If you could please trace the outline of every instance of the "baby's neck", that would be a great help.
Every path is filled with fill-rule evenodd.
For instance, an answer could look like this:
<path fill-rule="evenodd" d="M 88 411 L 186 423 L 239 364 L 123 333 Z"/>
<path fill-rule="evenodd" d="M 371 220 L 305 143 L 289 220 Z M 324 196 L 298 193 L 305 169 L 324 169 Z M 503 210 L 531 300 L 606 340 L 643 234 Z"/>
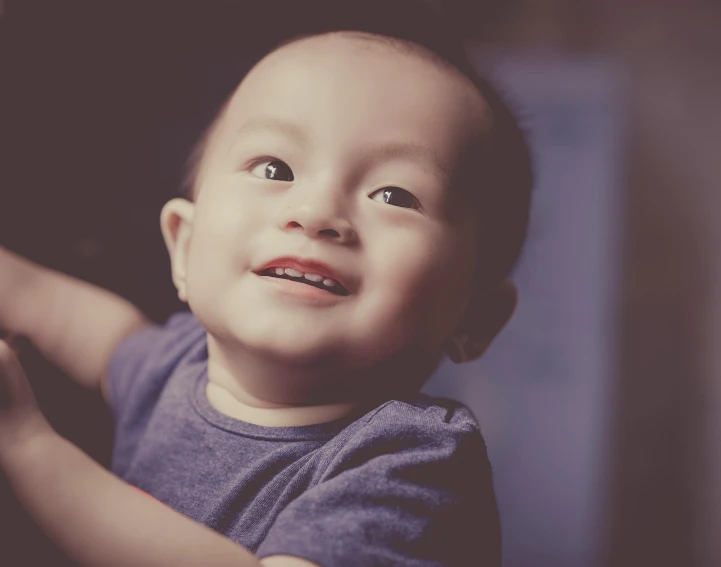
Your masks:
<path fill-rule="evenodd" d="M 241 350 L 222 348 L 212 336 L 208 333 L 208 383 L 206 387 L 206 395 L 209 403 L 219 412 L 244 422 L 267 427 L 291 427 L 324 423 L 348 417 L 363 405 L 360 401 L 343 399 L 339 396 L 317 396 L 312 392 L 321 390 L 327 393 L 330 388 L 319 388 L 323 381 L 318 370 L 290 367 Z"/>
<path fill-rule="evenodd" d="M 334 403 L 318 405 L 296 406 L 270 405 L 266 402 L 244 399 L 240 399 L 236 393 L 230 391 L 221 385 L 209 381 L 206 387 L 206 395 L 209 402 L 216 410 L 228 416 L 251 424 L 268 427 L 293 427 L 311 425 L 329 422 L 349 416 L 358 406 L 354 403 Z"/>

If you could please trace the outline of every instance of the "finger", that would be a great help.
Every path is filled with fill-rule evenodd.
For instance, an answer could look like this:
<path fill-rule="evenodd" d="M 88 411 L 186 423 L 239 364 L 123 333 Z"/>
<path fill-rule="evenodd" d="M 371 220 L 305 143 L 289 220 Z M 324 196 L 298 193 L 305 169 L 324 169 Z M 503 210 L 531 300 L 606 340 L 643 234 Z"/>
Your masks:
<path fill-rule="evenodd" d="M 8 409 L 11 404 L 10 385 L 9 378 L 5 376 L 6 372 L 5 367 L 8 364 L 4 361 L 14 355 L 9 346 L 5 341 L 0 340 L 0 409 Z"/>
<path fill-rule="evenodd" d="M 16 356 L 20 357 L 22 348 L 21 350 L 20 342 L 23 338 L 21 336 L 11 332 L 4 333 L 0 332 L 0 341 L 6 342 Z"/>
<path fill-rule="evenodd" d="M 11 347 L 4 341 L 0 339 L 0 408 L 7 409 L 20 403 L 32 398 L 32 393 L 24 371 L 17 357 Z"/>
<path fill-rule="evenodd" d="M 0 339 L 0 371 L 11 374 L 16 377 L 19 372 L 24 377 L 24 372 L 15 353 L 13 348 L 6 340 Z"/>

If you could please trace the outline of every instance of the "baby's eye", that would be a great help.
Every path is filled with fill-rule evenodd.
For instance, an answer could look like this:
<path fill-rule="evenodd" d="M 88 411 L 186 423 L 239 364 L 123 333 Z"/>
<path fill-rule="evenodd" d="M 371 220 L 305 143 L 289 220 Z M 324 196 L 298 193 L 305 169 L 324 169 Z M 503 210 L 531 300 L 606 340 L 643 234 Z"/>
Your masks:
<path fill-rule="evenodd" d="M 420 204 L 416 197 L 409 192 L 399 187 L 385 187 L 377 191 L 370 195 L 370 198 L 375 201 L 382 202 L 399 207 L 416 209 L 420 210 Z"/>
<path fill-rule="evenodd" d="M 257 163 L 251 170 L 251 174 L 259 177 L 263 177 L 267 179 L 289 182 L 294 180 L 293 172 L 287 164 L 280 160 L 274 159 L 265 159 L 262 161 Z"/>

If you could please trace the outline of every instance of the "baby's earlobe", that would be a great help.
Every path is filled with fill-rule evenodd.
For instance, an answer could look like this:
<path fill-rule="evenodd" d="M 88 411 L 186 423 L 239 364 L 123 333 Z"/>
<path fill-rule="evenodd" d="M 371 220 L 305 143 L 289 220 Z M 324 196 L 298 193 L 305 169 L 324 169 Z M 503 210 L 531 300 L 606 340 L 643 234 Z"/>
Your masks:
<path fill-rule="evenodd" d="M 178 294 L 178 298 L 181 302 L 186 303 L 188 302 L 187 296 L 185 292 L 185 287 L 184 285 L 180 286 L 180 284 L 177 288 Z"/>
<path fill-rule="evenodd" d="M 481 340 L 474 338 L 467 333 L 453 333 L 447 342 L 446 347 L 446 354 L 453 362 L 458 363 L 468 362 L 478 359 L 485 351 L 491 342 L 487 340 Z"/>
<path fill-rule="evenodd" d="M 454 363 L 458 363 L 463 362 L 463 352 L 459 345 L 454 337 L 451 337 L 448 342 L 446 349 L 446 354 Z"/>
<path fill-rule="evenodd" d="M 462 333 L 464 334 L 453 334 L 449 339 L 446 349 L 446 353 L 451 360 L 456 363 L 460 363 L 465 362 L 471 359 L 468 352 L 470 343 L 468 334 Z"/>
<path fill-rule="evenodd" d="M 178 293 L 178 298 L 183 302 L 187 302 L 186 283 L 186 268 L 191 226 L 194 213 L 194 203 L 180 198 L 169 201 L 163 208 L 160 217 L 161 230 L 170 258 L 172 275 L 172 279 Z"/>

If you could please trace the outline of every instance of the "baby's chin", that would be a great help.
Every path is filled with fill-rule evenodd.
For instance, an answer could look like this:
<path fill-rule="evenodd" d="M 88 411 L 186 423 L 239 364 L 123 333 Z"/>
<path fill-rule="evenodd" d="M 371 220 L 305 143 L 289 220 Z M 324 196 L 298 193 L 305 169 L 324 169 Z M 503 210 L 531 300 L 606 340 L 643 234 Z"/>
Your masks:
<path fill-rule="evenodd" d="M 214 311 L 211 317 L 200 311 L 196 316 L 228 357 L 236 359 L 251 358 L 264 365 L 284 367 L 290 372 L 317 372 L 321 375 L 371 372 L 376 369 L 390 365 L 394 367 L 416 360 L 430 349 L 413 344 L 416 338 L 410 326 L 391 328 L 389 324 L 384 329 L 378 324 L 376 332 L 370 332 L 356 324 L 351 326 L 349 320 L 318 321 L 300 323 L 292 318 L 285 324 L 268 318 L 254 321 L 244 317 L 232 318 L 219 315 Z"/>
<path fill-rule="evenodd" d="M 274 360 L 281 360 L 288 364 L 308 368 L 314 367 L 323 370 L 332 369 L 337 372 L 354 372 L 368 370 L 395 359 L 403 353 L 408 351 L 410 346 L 398 341 L 368 339 L 361 340 L 352 333 L 345 335 L 340 332 L 309 331 L 304 333 L 276 333 L 272 336 L 259 337 L 257 341 L 243 341 L 243 347 Z"/>
<path fill-rule="evenodd" d="M 339 372 L 345 370 L 348 365 L 347 357 L 339 346 L 325 343 L 316 343 L 302 340 L 296 341 L 292 340 L 288 341 L 275 340 L 255 343 L 245 343 L 242 347 L 268 360 L 281 363 L 289 367 L 307 371 L 311 370 Z"/>
<path fill-rule="evenodd" d="M 278 329 L 274 331 L 266 329 L 231 329 L 225 328 L 216 333 L 209 329 L 219 346 L 228 354 L 243 357 L 249 356 L 273 364 L 290 368 L 297 367 L 300 372 L 312 369 L 341 371 L 346 365 L 350 354 L 338 337 L 329 332 L 327 337 L 319 331 L 297 332 L 290 329 Z"/>

